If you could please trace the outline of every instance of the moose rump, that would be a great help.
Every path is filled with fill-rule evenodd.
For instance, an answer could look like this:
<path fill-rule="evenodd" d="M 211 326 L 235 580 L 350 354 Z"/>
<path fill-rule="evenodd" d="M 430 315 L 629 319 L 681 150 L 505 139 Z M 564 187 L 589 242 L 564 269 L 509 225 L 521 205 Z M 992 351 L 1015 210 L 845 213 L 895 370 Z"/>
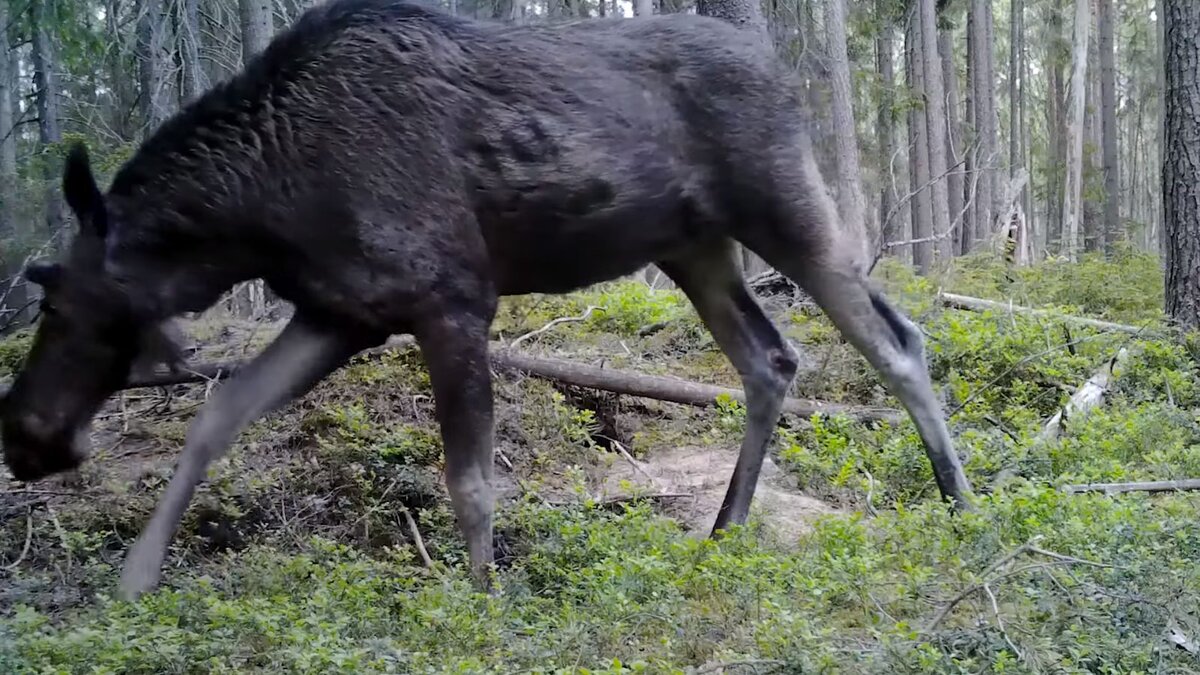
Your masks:
<path fill-rule="evenodd" d="M 970 492 L 928 379 L 920 332 L 867 283 L 861 243 L 844 234 L 804 136 L 793 77 L 758 37 L 713 19 L 675 14 L 635 22 L 603 19 L 520 27 L 467 21 L 398 0 L 335 0 L 308 11 L 233 79 L 213 89 L 155 131 L 101 194 L 81 147 L 69 156 L 63 190 L 81 225 L 66 261 L 30 268 L 54 311 L 39 326 L 34 348 L 0 414 L 6 462 L 31 480 L 82 461 L 72 441 L 138 358 L 145 360 L 164 339 L 163 322 L 183 312 L 205 309 L 237 281 L 260 277 L 295 307 L 294 317 L 271 345 L 215 392 L 193 422 L 174 475 L 151 520 L 127 556 L 121 586 L 130 597 L 154 587 L 176 527 L 206 469 L 250 422 L 303 394 L 356 353 L 397 333 L 414 333 L 429 369 L 446 457 L 446 481 L 476 578 L 485 583 L 492 556 L 493 400 L 487 349 L 489 327 L 500 295 L 570 290 L 656 263 L 680 286 L 741 376 L 747 397 L 747 432 L 713 533 L 745 521 L 784 396 L 796 371 L 795 354 L 757 304 L 738 271 L 733 245 L 743 243 L 807 290 L 851 343 L 863 353 L 910 413 L 925 443 L 941 493 L 965 509 Z"/>

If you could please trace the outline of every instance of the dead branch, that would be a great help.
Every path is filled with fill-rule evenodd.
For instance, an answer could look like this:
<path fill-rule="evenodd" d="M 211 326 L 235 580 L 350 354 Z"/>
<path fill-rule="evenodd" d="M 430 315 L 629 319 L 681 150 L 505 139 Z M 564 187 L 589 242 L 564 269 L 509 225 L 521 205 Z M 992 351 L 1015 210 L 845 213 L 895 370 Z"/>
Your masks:
<path fill-rule="evenodd" d="M 32 508 L 30 508 L 27 514 L 27 521 L 26 534 L 22 550 L 18 557 L 11 563 L 0 569 L 4 572 L 15 570 L 26 557 L 30 549 L 33 530 L 33 519 Z"/>
<path fill-rule="evenodd" d="M 1092 410 L 1101 405 L 1110 384 L 1119 374 L 1120 368 L 1128 358 L 1128 350 L 1122 346 L 1115 356 L 1108 360 L 1071 396 L 1066 405 L 1048 420 L 1038 438 L 1038 442 L 1045 442 L 1058 437 L 1062 430 L 1065 422 L 1069 420 L 1073 421 L 1085 417 Z"/>
<path fill-rule="evenodd" d="M 1010 312 L 1039 316 L 1105 331 L 1113 331 L 1136 335 L 1155 335 L 1162 332 L 1147 326 L 1137 326 L 1063 314 L 1046 310 L 944 292 L 939 292 L 938 301 L 944 306 L 954 309 L 981 312 L 987 311 Z"/>
<path fill-rule="evenodd" d="M 433 568 L 433 562 L 427 551 L 421 535 L 414 518 L 408 508 L 401 504 L 400 509 L 408 527 L 410 534 L 413 538 L 414 544 L 426 568 Z"/>
<path fill-rule="evenodd" d="M 713 407 L 721 395 L 745 403 L 745 394 L 741 390 L 678 379 L 586 365 L 557 359 L 525 355 L 493 342 L 490 358 L 494 367 L 573 385 L 627 395 L 701 407 Z M 862 421 L 886 421 L 894 423 L 902 419 L 901 411 L 890 408 L 848 405 L 809 399 L 786 398 L 783 404 L 783 412 L 805 418 L 815 415 L 843 415 Z M 243 366 L 242 360 L 199 364 L 176 372 L 160 372 L 146 377 L 136 378 L 125 385 L 125 389 L 213 381 L 230 376 Z M 401 336 L 390 340 L 383 346 L 360 352 L 358 358 L 377 357 L 391 350 L 416 344 L 410 336 Z M 6 393 L 7 387 L 0 389 L 0 398 Z"/>
<path fill-rule="evenodd" d="M 581 315 L 577 316 L 555 318 L 540 328 L 524 334 L 516 338 L 509 344 L 509 348 L 514 348 L 521 343 L 525 341 L 543 334 L 560 324 L 572 322 L 578 322 L 587 320 L 594 311 L 603 311 L 603 309 L 595 306 L 589 306 Z"/>
<path fill-rule="evenodd" d="M 1200 490 L 1200 479 L 1180 479 L 1182 480 L 1138 482 L 1100 483 L 1065 485 L 1060 489 L 1069 494 L 1074 494 L 1092 492 L 1102 492 L 1109 494 L 1132 492 L 1155 492 L 1188 491 Z"/>

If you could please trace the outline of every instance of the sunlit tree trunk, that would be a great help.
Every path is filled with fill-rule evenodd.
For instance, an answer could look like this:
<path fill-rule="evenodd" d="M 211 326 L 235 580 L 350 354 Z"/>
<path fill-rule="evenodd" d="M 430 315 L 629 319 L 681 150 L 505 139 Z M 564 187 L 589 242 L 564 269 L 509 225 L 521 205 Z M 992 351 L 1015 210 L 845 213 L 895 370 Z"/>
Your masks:
<path fill-rule="evenodd" d="M 860 239 L 865 251 L 872 247 L 868 242 L 875 242 L 877 234 L 871 232 L 865 221 L 866 207 L 861 181 L 861 173 L 852 100 L 853 93 L 850 77 L 850 66 L 846 43 L 845 0 L 825 0 L 826 45 L 830 68 L 833 131 L 835 136 L 837 164 L 837 192 L 839 209 L 844 227 Z"/>
<path fill-rule="evenodd" d="M 1072 74 L 1071 79 L 1071 97 L 1067 133 L 1069 143 L 1066 166 L 1067 172 L 1062 206 L 1064 234 L 1064 253 L 1072 260 L 1076 259 L 1079 249 L 1082 222 L 1083 154 L 1086 72 L 1090 21 L 1089 0 L 1076 0 L 1075 7 Z"/>

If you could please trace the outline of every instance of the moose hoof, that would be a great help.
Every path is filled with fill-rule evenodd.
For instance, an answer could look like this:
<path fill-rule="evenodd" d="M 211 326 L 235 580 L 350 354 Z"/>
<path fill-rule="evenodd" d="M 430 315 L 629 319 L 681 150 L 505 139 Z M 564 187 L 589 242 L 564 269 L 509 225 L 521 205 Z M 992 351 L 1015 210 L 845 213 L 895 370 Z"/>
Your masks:
<path fill-rule="evenodd" d="M 138 556 L 135 550 L 127 560 L 121 576 L 120 585 L 120 595 L 123 599 L 131 602 L 136 600 L 142 595 L 152 591 L 157 587 L 160 577 L 160 566 L 152 560 L 146 560 L 144 556 Z"/>

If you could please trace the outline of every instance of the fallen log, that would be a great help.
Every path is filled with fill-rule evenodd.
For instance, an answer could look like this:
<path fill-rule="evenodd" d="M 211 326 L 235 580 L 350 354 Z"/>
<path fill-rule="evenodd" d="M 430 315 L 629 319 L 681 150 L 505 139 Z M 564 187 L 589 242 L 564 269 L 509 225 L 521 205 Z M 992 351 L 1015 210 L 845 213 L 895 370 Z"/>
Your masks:
<path fill-rule="evenodd" d="M 1071 485 L 1062 486 L 1061 490 L 1069 494 L 1092 492 L 1103 492 L 1109 494 L 1132 492 L 1153 492 L 1186 491 L 1200 490 L 1200 479 L 1181 479 L 1183 480 L 1136 482 L 1110 483 L 1098 483 Z"/>
<path fill-rule="evenodd" d="M 1110 384 L 1120 373 L 1120 369 L 1128 358 L 1128 350 L 1122 347 L 1113 358 L 1108 360 L 1071 396 L 1066 405 L 1048 420 L 1038 438 L 1039 442 L 1049 441 L 1059 436 L 1066 421 L 1073 421 L 1084 418 L 1093 409 L 1101 405 Z"/>
<path fill-rule="evenodd" d="M 741 390 L 678 379 L 586 365 L 558 359 L 531 356 L 514 351 L 498 343 L 493 343 L 490 353 L 492 365 L 497 369 L 517 372 L 566 384 L 627 395 L 701 407 L 714 407 L 722 394 L 743 403 L 746 395 Z M 786 398 L 783 405 L 784 413 L 807 418 L 814 414 L 847 416 L 858 420 L 898 422 L 903 418 L 903 412 L 892 408 L 847 405 L 808 399 Z M 159 372 L 149 376 L 135 378 L 125 385 L 125 389 L 155 387 L 226 379 L 244 365 L 244 361 L 202 363 L 173 372 Z M 413 346 L 416 342 L 409 336 L 393 337 L 383 346 L 360 352 L 356 358 L 373 358 L 393 349 Z M 7 386 L 1 386 L 0 398 L 7 392 Z"/>
<path fill-rule="evenodd" d="M 987 311 L 1010 312 L 1044 317 L 1078 325 L 1091 327 L 1099 330 L 1120 332 L 1135 335 L 1156 335 L 1162 333 L 1158 329 L 1111 322 L 1090 318 L 1067 315 L 1047 310 L 1039 309 L 945 292 L 939 292 L 938 300 L 943 306 L 955 309 L 980 312 Z"/>

